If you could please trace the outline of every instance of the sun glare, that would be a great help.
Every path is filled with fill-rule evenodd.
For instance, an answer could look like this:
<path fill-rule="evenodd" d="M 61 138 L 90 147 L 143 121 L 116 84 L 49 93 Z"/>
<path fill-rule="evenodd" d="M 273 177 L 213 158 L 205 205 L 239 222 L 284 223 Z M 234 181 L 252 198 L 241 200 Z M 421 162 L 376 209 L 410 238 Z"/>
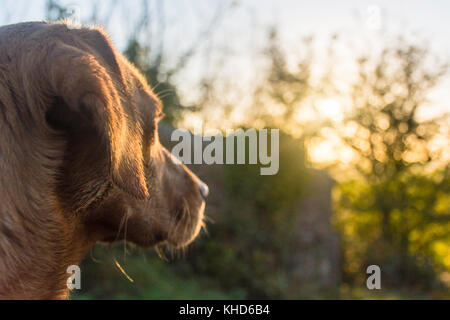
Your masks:
<path fill-rule="evenodd" d="M 340 104 L 339 101 L 333 98 L 329 98 L 319 102 L 317 105 L 317 109 L 321 114 L 322 116 L 338 122 L 342 121 L 343 119 L 343 112 Z"/>

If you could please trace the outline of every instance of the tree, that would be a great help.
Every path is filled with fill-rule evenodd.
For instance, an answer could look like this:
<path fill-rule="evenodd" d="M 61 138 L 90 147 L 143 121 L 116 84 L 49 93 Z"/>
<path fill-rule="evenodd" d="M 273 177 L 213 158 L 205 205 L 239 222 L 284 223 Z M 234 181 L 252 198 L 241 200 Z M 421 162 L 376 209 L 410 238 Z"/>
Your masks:
<path fill-rule="evenodd" d="M 361 242 L 348 251 L 354 256 L 348 258 L 360 261 L 359 269 L 364 264 L 379 264 L 384 270 L 392 284 L 418 284 L 427 265 L 434 273 L 433 246 L 436 241 L 443 240 L 450 246 L 450 227 L 448 195 L 450 185 L 448 164 L 440 163 L 439 154 L 430 148 L 430 143 L 443 125 L 438 119 L 420 121 L 417 110 L 426 102 L 427 96 L 447 70 L 447 65 L 433 62 L 433 58 L 426 48 L 406 43 L 400 39 L 396 44 L 386 46 L 380 53 L 370 57 L 361 57 L 358 61 L 359 73 L 351 91 L 352 111 L 345 124 L 348 130 L 341 130 L 341 139 L 355 151 L 357 159 L 354 165 L 359 177 L 340 184 L 339 219 L 342 230 L 353 228 L 351 242 Z M 440 166 L 440 169 L 431 169 Z"/>

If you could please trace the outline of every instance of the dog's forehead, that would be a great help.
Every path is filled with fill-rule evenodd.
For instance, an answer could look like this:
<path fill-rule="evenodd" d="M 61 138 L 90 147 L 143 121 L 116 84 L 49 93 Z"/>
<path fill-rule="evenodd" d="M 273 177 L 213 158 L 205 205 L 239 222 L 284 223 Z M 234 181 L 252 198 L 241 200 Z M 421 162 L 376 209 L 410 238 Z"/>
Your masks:
<path fill-rule="evenodd" d="M 142 100 L 141 102 L 146 106 L 150 106 L 154 110 L 155 114 L 161 113 L 163 106 L 161 101 L 148 84 L 143 74 L 136 69 L 126 58 L 122 56 L 122 62 L 124 63 L 127 75 L 129 77 L 129 81 L 134 89 Z"/>

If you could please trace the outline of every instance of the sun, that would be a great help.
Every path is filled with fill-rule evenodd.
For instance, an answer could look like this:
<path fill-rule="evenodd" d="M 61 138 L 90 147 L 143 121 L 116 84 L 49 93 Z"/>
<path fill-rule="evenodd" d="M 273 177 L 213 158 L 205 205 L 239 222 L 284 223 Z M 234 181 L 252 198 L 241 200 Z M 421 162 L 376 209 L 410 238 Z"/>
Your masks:
<path fill-rule="evenodd" d="M 317 103 L 317 109 L 323 117 L 330 119 L 334 121 L 339 122 L 343 120 L 343 111 L 341 105 L 337 99 L 333 98 L 328 98 Z"/>

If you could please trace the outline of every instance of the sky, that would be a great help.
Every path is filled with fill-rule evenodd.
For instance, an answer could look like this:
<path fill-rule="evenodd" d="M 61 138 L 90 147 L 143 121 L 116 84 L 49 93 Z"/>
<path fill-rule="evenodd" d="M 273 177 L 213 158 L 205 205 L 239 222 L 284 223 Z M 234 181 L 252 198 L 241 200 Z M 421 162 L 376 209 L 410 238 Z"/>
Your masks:
<path fill-rule="evenodd" d="M 265 67 L 264 60 L 257 57 L 266 46 L 269 27 L 277 26 L 280 42 L 288 58 L 295 62 L 302 53 L 299 45 L 302 38 L 313 35 L 315 40 L 315 48 L 318 58 L 312 69 L 320 70 L 327 58 L 326 46 L 331 36 L 337 33 L 347 48 L 342 52 L 336 50 L 340 63 L 335 66 L 338 81 L 342 77 L 342 83 L 348 82 L 349 75 L 353 72 L 351 64 L 359 54 L 376 50 L 378 45 L 400 34 L 410 42 L 425 43 L 440 60 L 450 62 L 450 0 L 427 0 L 316 0 L 312 1 L 298 0 L 170 0 L 166 1 L 148 0 L 151 14 L 150 25 L 155 30 L 152 39 L 159 37 L 157 11 L 164 13 L 165 37 L 164 47 L 168 57 L 167 66 L 175 65 L 181 56 L 191 48 L 193 43 L 200 42 L 198 53 L 190 62 L 186 69 L 173 80 L 187 105 L 195 104 L 198 82 L 207 73 L 217 74 L 233 82 L 234 94 L 233 106 L 238 100 L 244 105 L 253 98 L 246 88 L 261 77 L 260 69 Z M 107 9 L 114 0 L 60 0 L 61 4 L 72 6 L 82 22 L 91 20 L 93 9 L 97 3 L 97 17 L 119 49 L 123 49 L 134 25 L 141 17 L 142 0 L 118 0 L 116 9 L 111 12 Z M 35 20 L 45 20 L 45 0 L 0 0 L 0 25 Z M 426 119 L 450 111 L 450 77 L 446 76 L 429 96 L 430 103 L 421 109 L 420 117 Z M 329 139 L 310 148 L 312 156 L 319 162 L 327 162 L 327 156 L 333 155 L 332 162 L 338 153 L 330 152 L 335 144 L 340 146 Z M 341 118 L 343 107 L 331 96 L 322 102 L 323 116 L 335 119 Z M 214 28 L 213 36 L 202 42 L 201 35 Z M 221 113 L 211 111 L 218 119 L 219 123 L 224 123 Z M 222 8 L 228 8 L 223 16 L 215 14 Z M 245 117 L 245 111 L 239 111 L 236 118 Z M 199 117 L 185 120 L 193 124 Z M 441 141 L 441 145 L 448 144 L 448 138 Z M 339 155 L 341 162 L 346 155 Z M 450 159 L 449 151 L 446 157 Z"/>
<path fill-rule="evenodd" d="M 302 0 L 282 0 L 278 1 L 256 0 L 243 0 L 241 1 L 234 1 L 244 8 L 244 11 L 252 12 L 253 17 L 263 24 L 272 23 L 278 23 L 286 33 L 292 36 L 297 34 L 291 30 L 300 30 L 305 33 L 330 33 L 340 31 L 355 33 L 363 31 L 358 24 L 358 20 L 367 20 L 372 15 L 377 13 L 370 8 L 377 7 L 381 10 L 381 26 L 388 26 L 392 30 L 396 29 L 402 32 L 406 30 L 422 33 L 434 43 L 435 47 L 449 54 L 450 50 L 450 1 L 444 0 L 435 0 L 431 1 L 421 0 L 343 0 L 339 1 L 327 0 L 306 1 Z M 39 20 L 44 18 L 46 0 L 1 0 L 3 9 L 0 15 L 0 23 L 12 23 L 29 20 Z M 189 11 L 202 11 L 207 14 L 210 9 L 230 1 L 170 0 L 165 3 L 165 10 L 171 13 L 177 20 L 190 19 Z M 95 2 L 91 0 L 77 0 L 69 1 L 65 0 L 59 2 L 80 7 L 83 15 L 84 8 L 89 8 Z M 141 0 L 127 0 L 121 10 L 122 15 L 127 11 L 133 12 L 140 4 Z M 242 21 L 233 21 L 237 25 L 243 25 Z M 112 0 L 101 0 L 106 3 Z M 118 26 L 114 31 L 120 31 Z M 7 14 L 10 18 L 6 19 Z"/>
<path fill-rule="evenodd" d="M 318 44 L 318 51 L 326 55 L 324 47 L 319 47 L 321 43 L 325 44 L 332 34 L 338 33 L 356 53 L 376 45 L 379 40 L 399 33 L 411 41 L 426 42 L 435 54 L 444 61 L 450 61 L 450 0 L 343 0 L 339 1 L 329 0 L 281 0 L 277 1 L 259 0 L 170 0 L 163 2 L 162 9 L 166 17 L 166 49 L 173 58 L 173 65 L 182 52 L 186 52 L 201 33 L 214 24 L 215 13 L 218 7 L 234 7 L 217 25 L 214 38 L 201 49 L 208 52 L 208 56 L 202 55 L 193 60 L 189 68 L 177 80 L 186 93 L 192 92 L 197 79 L 208 70 L 222 66 L 222 74 L 232 77 L 239 73 L 238 82 L 249 83 L 255 81 L 258 76 L 257 69 L 261 67 L 255 60 L 255 52 L 261 51 L 266 43 L 268 26 L 278 25 L 280 38 L 287 52 L 295 59 L 301 36 L 314 35 Z M 60 3 L 78 8 L 82 21 L 88 20 L 95 2 L 101 4 L 98 8 L 98 16 L 108 16 L 109 21 L 105 27 L 118 47 L 123 49 L 131 29 L 131 25 L 140 18 L 137 13 L 141 7 L 142 0 L 119 0 L 118 8 L 110 13 L 105 8 L 115 0 L 61 0 Z M 2 7 L 0 11 L 0 24 L 45 19 L 45 8 L 46 0 L 0 0 Z M 448 76 L 429 96 L 433 106 L 431 115 L 450 110 L 450 92 L 450 79 Z M 149 4 L 153 11 L 158 10 L 158 1 L 150 0 Z M 343 63 L 339 72 L 344 75 L 348 73 L 347 66 Z M 216 49 L 212 52 L 208 51 L 211 47 Z M 349 58 L 342 61 L 354 61 Z"/>

